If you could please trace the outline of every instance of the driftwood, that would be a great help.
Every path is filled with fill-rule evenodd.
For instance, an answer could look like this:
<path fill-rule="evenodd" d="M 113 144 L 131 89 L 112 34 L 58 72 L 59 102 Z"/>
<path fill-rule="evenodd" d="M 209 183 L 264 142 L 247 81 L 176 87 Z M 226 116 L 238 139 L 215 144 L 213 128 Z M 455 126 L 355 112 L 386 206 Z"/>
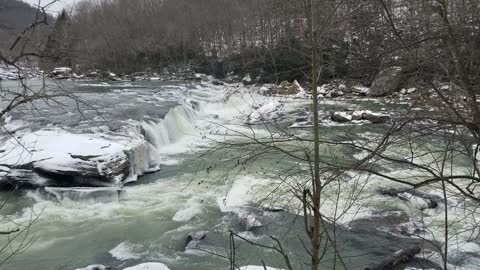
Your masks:
<path fill-rule="evenodd" d="M 414 260 L 416 255 L 420 253 L 421 252 L 421 248 L 417 246 L 415 247 L 409 248 L 397 251 L 397 252 L 386 259 L 383 262 L 376 266 L 368 268 L 365 268 L 365 270 L 390 270 L 394 268 L 396 266 L 402 263 L 405 263 Z"/>

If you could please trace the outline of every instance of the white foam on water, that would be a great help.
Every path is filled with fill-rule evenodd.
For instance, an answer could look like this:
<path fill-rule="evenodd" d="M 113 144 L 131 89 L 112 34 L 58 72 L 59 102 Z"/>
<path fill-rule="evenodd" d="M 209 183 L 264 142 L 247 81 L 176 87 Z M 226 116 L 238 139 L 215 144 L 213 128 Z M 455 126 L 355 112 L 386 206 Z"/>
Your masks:
<path fill-rule="evenodd" d="M 226 195 L 218 198 L 217 203 L 219 207 L 222 212 L 231 212 L 254 201 L 255 195 L 255 188 L 260 181 L 260 179 L 248 176 L 245 176 L 235 180 L 230 188 L 226 191 Z"/>
<path fill-rule="evenodd" d="M 161 263 L 144 263 L 132 267 L 124 268 L 124 270 L 169 270 L 169 269 L 165 264 Z"/>
<path fill-rule="evenodd" d="M 126 241 L 121 243 L 117 246 L 108 252 L 112 255 L 112 257 L 122 261 L 135 259 L 136 260 L 141 259 L 143 254 L 137 251 L 142 248 L 142 245 L 136 244 L 134 244 L 128 241 Z"/>
<path fill-rule="evenodd" d="M 179 210 L 176 212 L 172 219 L 174 221 L 180 221 L 184 222 L 190 220 L 196 216 L 202 214 L 203 210 L 203 205 L 200 200 L 200 199 L 196 197 L 191 197 L 186 203 L 187 207 Z"/>

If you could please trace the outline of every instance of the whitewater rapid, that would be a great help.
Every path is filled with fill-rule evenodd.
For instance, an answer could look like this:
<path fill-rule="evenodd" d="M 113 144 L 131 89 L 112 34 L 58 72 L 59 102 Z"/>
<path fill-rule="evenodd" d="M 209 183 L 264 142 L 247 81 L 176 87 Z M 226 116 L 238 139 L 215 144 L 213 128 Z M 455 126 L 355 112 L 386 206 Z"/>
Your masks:
<path fill-rule="evenodd" d="M 83 119 L 72 121 L 77 115 L 72 109 L 68 116 L 40 117 L 41 126 L 34 124 L 31 117 L 23 117 L 13 114 L 6 127 L 34 149 L 44 150 L 31 153 L 20 151 L 21 157 L 28 161 L 45 159 L 51 155 L 58 158 L 38 163 L 47 169 L 54 167 L 68 168 L 72 159 L 70 154 L 75 151 L 85 156 L 102 154 L 95 160 L 98 171 L 104 171 L 107 163 L 99 161 L 114 156 L 128 164 L 128 172 L 105 187 L 48 187 L 19 194 L 10 199 L 2 210 L 9 219 L 0 221 L 0 229 L 9 229 L 15 224 L 27 225 L 32 219 L 36 220 L 31 235 L 35 239 L 24 253 L 6 264 L 4 269 L 56 269 L 62 265 L 69 269 L 80 269 L 97 263 L 123 269 L 147 262 L 156 262 L 158 268 L 178 270 L 196 268 L 200 270 L 225 269 L 229 262 L 222 256 L 227 253 L 228 231 L 234 229 L 247 239 L 269 243 L 267 234 L 282 235 L 292 246 L 292 255 L 298 264 L 306 260 L 296 253 L 302 253 L 302 246 L 297 240 L 303 229 L 302 220 L 297 218 L 299 202 L 287 194 L 268 201 L 275 188 L 279 181 L 272 176 L 292 164 L 282 157 L 266 155 L 253 169 L 236 172 L 232 177 L 229 170 L 236 167 L 235 153 L 226 149 L 210 150 L 224 142 L 242 140 L 242 136 L 267 137 L 271 135 L 263 120 L 272 121 L 281 128 L 309 126 L 308 107 L 311 101 L 305 96 L 262 96 L 258 88 L 235 85 L 216 86 L 209 83 L 146 85 L 125 82 L 118 85 L 83 83 L 80 96 L 88 100 L 101 93 L 107 104 L 99 118 L 97 110 L 86 110 L 90 121 Z M 376 216 L 379 210 L 405 211 L 414 214 L 423 207 L 424 201 L 405 202 L 399 199 L 389 204 L 376 190 L 380 187 L 393 187 L 383 181 L 364 174 L 352 174 L 350 178 L 327 190 L 322 203 L 322 213 L 335 219 L 344 231 L 342 245 L 353 267 L 369 266 L 375 255 L 359 258 L 367 249 L 373 253 L 389 254 L 418 241 L 391 235 L 391 231 L 355 234 L 349 230 L 351 221 Z M 262 260 L 272 267 L 282 269 L 282 263 L 276 255 L 241 244 L 239 252 L 241 265 L 261 265 Z M 475 259 L 464 254 L 479 252 L 479 246 L 473 241 L 467 242 L 467 233 L 462 234 L 463 224 L 454 228 L 459 231 L 457 254 L 452 250 L 451 254 L 465 261 L 463 269 L 474 269 Z M 376 101 L 359 102 L 339 99 L 322 101 L 322 114 L 326 115 L 331 108 L 380 109 L 383 105 Z M 441 239 L 442 210 L 430 210 L 424 221 L 431 223 L 433 231 L 430 235 L 424 234 L 429 239 Z M 325 136 L 334 136 L 349 126 L 325 121 L 322 131 Z M 206 232 L 206 241 L 194 241 L 186 244 L 188 234 Z M 372 128 L 366 127 L 360 130 L 368 140 L 377 135 Z M 420 220 L 407 220 L 404 225 L 407 230 L 413 230 Z M 468 224 L 475 224 L 478 216 L 475 211 L 469 215 Z M 395 168 L 390 168 L 392 174 L 412 176 Z M 309 136 L 309 130 L 297 129 L 297 134 Z M 334 208 L 344 212 L 340 217 L 335 213 Z M 463 202 L 452 201 L 452 207 Z M 452 219 L 459 212 L 451 211 Z M 214 166 L 226 165 L 224 170 Z M 7 139 L 7 145 L 16 143 Z M 262 169 L 267 175 L 259 174 Z M 325 152 L 335 150 L 324 148 Z"/>

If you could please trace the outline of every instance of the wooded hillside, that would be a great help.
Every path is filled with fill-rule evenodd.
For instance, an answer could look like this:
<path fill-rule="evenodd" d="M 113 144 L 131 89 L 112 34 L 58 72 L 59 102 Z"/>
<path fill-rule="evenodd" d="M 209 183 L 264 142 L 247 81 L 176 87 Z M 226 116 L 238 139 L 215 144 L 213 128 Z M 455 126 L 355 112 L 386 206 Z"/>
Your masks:
<path fill-rule="evenodd" d="M 0 49 L 3 52 L 8 53 L 11 47 L 19 35 L 31 25 L 36 22 L 40 22 L 44 19 L 44 15 L 41 11 L 34 7 L 33 7 L 26 3 L 18 0 L 0 0 Z M 37 51 L 42 47 L 48 33 L 49 28 L 45 25 L 40 26 L 33 29 L 33 28 L 25 34 L 28 38 L 23 39 L 21 43 L 26 45 L 30 51 Z M 47 19 L 49 22 L 53 21 L 53 18 L 47 15 Z M 20 49 L 21 46 L 16 46 L 16 49 Z"/>

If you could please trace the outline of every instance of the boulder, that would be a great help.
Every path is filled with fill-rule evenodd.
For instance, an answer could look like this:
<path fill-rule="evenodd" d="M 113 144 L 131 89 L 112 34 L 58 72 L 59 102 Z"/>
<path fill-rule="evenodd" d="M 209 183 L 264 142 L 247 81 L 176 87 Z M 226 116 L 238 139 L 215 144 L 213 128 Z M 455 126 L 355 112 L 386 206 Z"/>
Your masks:
<path fill-rule="evenodd" d="M 73 73 L 73 71 L 71 68 L 67 67 L 57 67 L 56 69 L 55 67 L 51 73 L 51 77 L 53 77 L 59 79 L 64 79 L 72 77 Z"/>
<path fill-rule="evenodd" d="M 301 91 L 304 92 L 304 90 L 300 85 L 298 82 L 298 81 L 295 80 L 294 82 L 288 89 L 289 94 L 295 94 L 301 92 Z"/>
<path fill-rule="evenodd" d="M 191 247 L 195 247 L 201 241 L 206 239 L 208 231 L 200 231 L 198 232 L 193 232 L 188 235 L 186 241 L 185 248 Z"/>
<path fill-rule="evenodd" d="M 365 96 L 369 94 L 370 92 L 370 88 L 358 85 L 352 88 L 352 92 L 353 92 L 359 95 Z"/>
<path fill-rule="evenodd" d="M 142 150 L 142 143 L 127 145 L 115 142 L 91 134 L 72 134 L 59 130 L 48 130 L 25 134 L 8 140 L 0 147 L 0 151 L 6 151 L 1 159 L 1 163 L 14 170 L 16 174 L 10 174 L 13 182 L 17 182 L 21 185 L 26 184 L 23 180 L 30 175 L 37 175 L 34 179 L 39 179 L 30 185 L 48 186 L 52 181 L 53 186 L 62 187 L 76 187 L 108 186 L 120 184 L 129 177 L 132 169 L 137 169 L 130 162 L 138 150 Z M 46 178 L 50 182 L 45 182 Z"/>
<path fill-rule="evenodd" d="M 266 96 L 270 96 L 274 93 L 274 89 L 264 86 L 263 85 L 260 89 L 260 94 Z"/>
<path fill-rule="evenodd" d="M 407 94 L 411 94 L 416 92 L 417 90 L 417 88 L 413 88 L 415 87 L 411 88 L 410 88 L 406 90 L 407 92 Z"/>
<path fill-rule="evenodd" d="M 364 118 L 364 111 L 356 111 L 352 113 L 352 120 L 363 120 Z"/>
<path fill-rule="evenodd" d="M 332 91 L 330 94 L 331 97 L 334 98 L 340 97 L 345 95 L 343 91 L 337 90 L 339 91 Z"/>
<path fill-rule="evenodd" d="M 364 217 L 351 221 L 349 225 L 352 230 L 356 232 L 375 232 L 381 230 L 387 232 L 398 233 L 398 226 L 406 223 L 410 221 L 410 217 L 405 211 L 399 210 L 395 210 L 393 211 L 385 211 L 375 212 L 372 216 Z"/>
<path fill-rule="evenodd" d="M 194 75 L 195 79 L 195 80 L 199 81 L 203 81 L 205 82 L 209 80 L 207 75 L 200 73 L 198 73 Z"/>
<path fill-rule="evenodd" d="M 363 119 L 367 120 L 374 124 L 381 124 L 386 123 L 390 120 L 390 116 L 385 114 L 384 114 L 369 112 L 368 111 L 363 113 Z"/>
<path fill-rule="evenodd" d="M 291 86 L 291 83 L 287 81 L 283 81 L 280 83 L 280 87 L 285 88 L 287 88 Z"/>
<path fill-rule="evenodd" d="M 401 200 L 418 204 L 420 211 L 428 208 L 431 209 L 437 208 L 439 205 L 445 203 L 442 197 L 434 194 L 430 194 L 422 192 L 412 189 L 399 189 L 391 188 L 389 189 L 381 189 L 377 191 L 382 195 L 399 198 Z"/>
<path fill-rule="evenodd" d="M 249 85 L 253 84 L 253 81 L 250 75 L 251 74 L 247 74 L 242 80 L 242 83 L 245 85 Z"/>
<path fill-rule="evenodd" d="M 365 268 L 365 270 L 378 270 L 391 269 L 395 269 L 395 267 L 401 265 L 402 263 L 414 261 L 416 256 L 421 253 L 422 249 L 418 246 L 414 246 L 414 247 L 401 250 L 398 251 L 387 258 L 381 263 L 378 265 L 373 267 Z"/>
<path fill-rule="evenodd" d="M 221 86 L 219 85 L 224 85 L 224 82 L 223 82 L 219 80 L 215 80 L 212 82 L 214 85 Z"/>
<path fill-rule="evenodd" d="M 383 96 L 393 92 L 398 89 L 402 78 L 402 68 L 395 66 L 383 70 L 377 75 L 374 81 L 370 90 L 370 95 L 375 96 Z"/>
<path fill-rule="evenodd" d="M 99 76 L 99 72 L 95 70 L 94 71 L 90 71 L 85 74 L 85 77 L 90 78 L 97 78 Z"/>
<path fill-rule="evenodd" d="M 335 122 L 343 123 L 350 122 L 352 119 L 352 115 L 347 112 L 334 112 L 331 116 L 331 120 Z"/>

